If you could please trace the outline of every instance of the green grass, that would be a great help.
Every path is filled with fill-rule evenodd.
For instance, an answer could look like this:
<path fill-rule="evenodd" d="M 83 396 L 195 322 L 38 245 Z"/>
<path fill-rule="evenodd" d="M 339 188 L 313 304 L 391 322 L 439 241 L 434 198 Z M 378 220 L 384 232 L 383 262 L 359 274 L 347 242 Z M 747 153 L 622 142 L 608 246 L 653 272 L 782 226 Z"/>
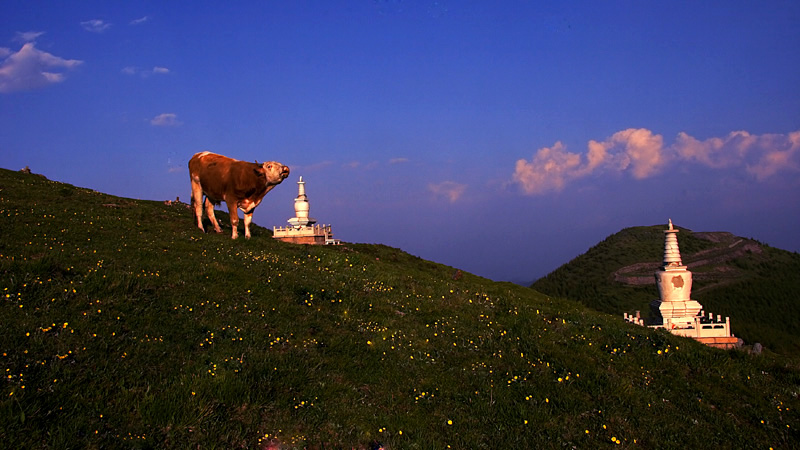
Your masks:
<path fill-rule="evenodd" d="M 797 439 L 800 371 L 790 360 L 711 349 L 686 339 L 626 324 L 618 317 L 597 313 L 573 301 L 556 299 L 509 283 L 497 283 L 381 245 L 303 246 L 273 241 L 268 230 L 255 227 L 252 239 L 232 241 L 226 233 L 204 235 L 192 225 L 191 213 L 183 207 L 121 198 L 0 169 L 0 412 L 0 436 L 6 448 L 323 448 L 368 448 L 379 443 L 391 449 L 492 448 L 583 448 L 790 447 Z"/>

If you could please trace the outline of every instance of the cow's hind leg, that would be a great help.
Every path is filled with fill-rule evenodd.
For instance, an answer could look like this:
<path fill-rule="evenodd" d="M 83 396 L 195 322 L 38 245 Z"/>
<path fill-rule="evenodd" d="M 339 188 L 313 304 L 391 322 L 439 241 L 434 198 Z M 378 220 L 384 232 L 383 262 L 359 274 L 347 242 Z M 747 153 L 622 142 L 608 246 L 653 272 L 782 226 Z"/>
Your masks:
<path fill-rule="evenodd" d="M 247 213 L 244 214 L 244 221 L 245 235 L 246 239 L 250 239 L 251 235 L 249 227 L 252 221 L 252 216 L 253 214 L 251 209 L 251 212 Z"/>
<path fill-rule="evenodd" d="M 214 227 L 216 233 L 222 233 L 222 231 L 214 213 L 214 206 L 212 202 L 206 197 L 205 202 L 205 208 L 206 214 L 209 219 Z"/>
<path fill-rule="evenodd" d="M 232 239 L 238 239 L 238 224 L 239 220 L 238 211 L 236 207 L 236 202 L 230 203 L 226 201 L 228 207 L 232 229 Z"/>
<path fill-rule="evenodd" d="M 199 182 L 192 178 L 191 183 L 192 190 L 191 195 L 191 207 L 197 226 L 201 231 L 205 232 L 202 222 L 203 195 L 202 188 Z"/>

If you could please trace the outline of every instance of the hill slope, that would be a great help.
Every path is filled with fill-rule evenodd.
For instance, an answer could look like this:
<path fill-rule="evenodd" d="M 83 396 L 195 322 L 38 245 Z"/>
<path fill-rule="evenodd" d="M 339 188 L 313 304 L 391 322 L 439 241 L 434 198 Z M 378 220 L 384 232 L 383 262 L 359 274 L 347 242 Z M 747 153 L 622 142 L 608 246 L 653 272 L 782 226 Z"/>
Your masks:
<path fill-rule="evenodd" d="M 8 448 L 337 448 L 521 448 L 629 446 L 672 448 L 751 445 L 755 447 L 786 446 L 798 439 L 800 401 L 796 395 L 800 372 L 785 361 L 707 348 L 692 341 L 623 323 L 619 318 L 594 312 L 575 302 L 553 299 L 527 288 L 489 281 L 379 245 L 308 247 L 273 241 L 265 229 L 255 229 L 253 239 L 232 241 L 227 235 L 203 235 L 192 226 L 191 213 L 182 206 L 121 198 L 0 169 L 0 372 L 0 435 Z"/>
<path fill-rule="evenodd" d="M 758 342 L 775 351 L 790 355 L 800 355 L 800 265 L 800 255 L 771 247 L 750 239 L 741 238 L 726 232 L 695 232 L 681 227 L 678 239 L 683 262 L 693 273 L 692 297 L 700 302 L 708 312 L 730 317 L 734 334 L 751 344 Z M 581 255 L 530 286 L 546 294 L 577 300 L 597 310 L 617 315 L 640 310 L 643 316 L 649 316 L 649 302 L 658 297 L 653 273 L 662 265 L 665 225 L 627 228 L 607 238 Z"/>

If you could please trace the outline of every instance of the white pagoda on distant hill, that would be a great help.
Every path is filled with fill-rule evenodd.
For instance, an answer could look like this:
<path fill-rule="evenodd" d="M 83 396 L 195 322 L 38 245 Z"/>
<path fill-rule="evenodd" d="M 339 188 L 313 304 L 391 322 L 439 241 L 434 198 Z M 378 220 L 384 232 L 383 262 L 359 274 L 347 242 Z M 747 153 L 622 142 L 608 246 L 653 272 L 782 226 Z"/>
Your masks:
<path fill-rule="evenodd" d="M 739 346 L 739 340 L 730 332 L 730 318 L 726 317 L 723 321 L 719 316 L 715 319 L 713 314 L 705 315 L 699 302 L 691 299 L 692 274 L 682 262 L 677 239 L 678 230 L 674 228 L 670 218 L 669 228 L 665 231 L 665 244 L 663 265 L 655 274 L 656 283 L 658 287 L 660 298 L 653 301 L 650 305 L 653 316 L 650 322 L 646 324 L 637 311 L 635 315 L 624 314 L 625 320 L 639 325 L 665 329 L 674 334 L 689 337 L 711 346 L 721 348 L 730 348 Z"/>
<path fill-rule="evenodd" d="M 309 213 L 310 205 L 305 190 L 305 183 L 301 175 L 298 182 L 298 195 L 294 200 L 295 217 L 288 219 L 289 226 L 285 227 L 273 227 L 273 238 L 283 241 L 299 244 L 312 244 L 316 245 L 325 244 L 340 244 L 339 240 L 333 238 L 332 225 L 316 225 L 316 219 L 309 217 Z"/>

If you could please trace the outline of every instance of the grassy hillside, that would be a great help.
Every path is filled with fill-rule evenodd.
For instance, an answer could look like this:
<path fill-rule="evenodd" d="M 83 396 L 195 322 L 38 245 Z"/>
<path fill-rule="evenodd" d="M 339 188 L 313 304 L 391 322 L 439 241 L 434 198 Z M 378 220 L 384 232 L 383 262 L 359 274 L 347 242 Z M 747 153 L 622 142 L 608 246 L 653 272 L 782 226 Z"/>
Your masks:
<path fill-rule="evenodd" d="M 759 342 L 770 349 L 788 355 L 800 356 L 800 254 L 789 252 L 723 232 L 695 232 L 681 227 L 678 239 L 683 262 L 693 273 L 692 297 L 700 302 L 708 312 L 730 317 L 734 334 L 751 344 Z M 534 283 L 531 287 L 543 293 L 577 300 L 597 310 L 617 315 L 638 310 L 645 316 L 650 316 L 649 302 L 659 297 L 653 274 L 662 265 L 665 225 L 656 226 L 627 228 L 607 238 L 583 254 Z"/>
<path fill-rule="evenodd" d="M 301 246 L 272 241 L 267 230 L 255 229 L 251 240 L 230 241 L 229 235 L 203 235 L 192 226 L 191 213 L 182 206 L 121 198 L 0 169 L 0 406 L 0 437 L 5 448 L 421 448 L 585 448 L 788 447 L 798 440 L 800 370 L 786 361 L 712 349 L 684 339 L 623 323 L 618 317 L 597 313 L 575 302 L 552 299 L 530 289 L 506 283 L 496 283 L 380 245 Z"/>

